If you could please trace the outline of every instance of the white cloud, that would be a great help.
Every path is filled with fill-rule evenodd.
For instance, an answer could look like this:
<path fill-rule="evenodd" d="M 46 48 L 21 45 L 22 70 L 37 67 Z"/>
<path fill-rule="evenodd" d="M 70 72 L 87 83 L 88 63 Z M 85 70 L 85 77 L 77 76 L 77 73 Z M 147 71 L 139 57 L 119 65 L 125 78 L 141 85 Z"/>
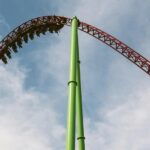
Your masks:
<path fill-rule="evenodd" d="M 91 121 L 90 123 L 89 119 L 86 124 L 87 141 L 86 143 L 87 149 L 92 149 L 99 150 L 97 149 L 116 150 L 122 149 L 124 150 L 128 149 L 135 150 L 141 150 L 145 149 L 148 150 L 150 146 L 149 141 L 150 134 L 149 127 L 150 122 L 149 115 L 150 102 L 149 101 L 149 91 L 150 89 L 148 89 L 144 92 L 145 94 L 144 96 L 142 91 L 138 91 L 132 94 L 135 95 L 133 96 L 129 95 L 130 96 L 126 96 L 127 102 L 129 98 L 130 100 L 131 101 L 125 104 L 117 105 L 113 108 L 107 109 L 104 110 L 103 115 L 104 120 L 96 122 L 94 125 L 95 128 L 90 128 Z M 138 96 L 138 99 L 133 99 L 134 96 Z M 100 111 L 100 115 L 102 114 Z"/>
<path fill-rule="evenodd" d="M 86 149 L 96 149 L 117 150 L 121 149 L 126 150 L 126 149 L 137 150 L 149 149 L 150 147 L 148 140 L 150 136 L 148 127 L 150 122 L 149 115 L 149 77 L 137 67 L 127 60 L 126 60 L 114 52 L 108 51 L 105 46 L 98 45 L 90 38 L 81 34 L 80 39 L 80 46 L 82 66 L 82 77 L 83 89 L 84 95 L 83 99 L 84 103 L 91 114 L 85 111 L 86 115 L 85 131 L 86 141 Z M 150 55 L 149 50 L 149 31 L 150 29 L 148 25 L 149 19 L 148 15 L 149 9 L 149 0 L 144 3 L 133 0 L 131 1 L 93 1 L 81 0 L 78 5 L 74 5 L 75 11 L 72 12 L 72 7 L 65 10 L 60 9 L 60 14 L 63 13 L 69 16 L 76 15 L 80 20 L 99 27 L 116 36 L 132 47 L 138 50 L 147 57 Z M 92 119 L 95 117 L 99 116 L 97 120 Z M 96 107 L 96 114 L 94 109 L 94 107 Z M 89 105 L 93 103 L 96 104 Z"/>
<path fill-rule="evenodd" d="M 4 16 L 0 15 L 0 27 L 3 28 L 4 27 L 8 30 L 10 30 L 10 27 L 6 20 Z"/>
<path fill-rule="evenodd" d="M 1 75 L 0 76 L 1 80 L 0 93 L 1 98 L 0 117 L 0 147 L 4 150 L 10 150 L 10 149 L 14 150 L 21 149 L 35 150 L 48 149 L 46 150 L 56 149 L 64 146 L 62 139 L 64 138 L 64 133 L 65 129 L 59 122 L 59 117 L 53 108 L 53 104 L 49 100 L 48 107 L 45 102 L 49 97 L 44 96 L 42 93 L 34 91 L 29 91 L 24 89 L 24 83 L 26 75 L 27 75 L 25 70 L 19 67 L 18 63 L 12 61 L 10 65 L 6 66 L 1 65 L 0 68 Z M 56 140 L 62 141 L 59 145 L 56 145 L 55 142 Z M 52 137 L 48 136 L 51 135 Z"/>
<path fill-rule="evenodd" d="M 84 34 L 80 33 L 80 44 L 83 96 L 84 103 L 91 114 L 91 118 L 85 110 L 85 125 L 86 149 L 93 149 L 97 150 L 101 149 L 110 150 L 128 149 L 133 150 L 148 150 L 150 147 L 148 139 L 150 138 L 149 125 L 150 121 L 149 116 L 149 109 L 150 105 L 149 100 L 149 77 L 143 73 L 137 68 L 129 62 L 108 48 L 107 48 L 94 39 Z M 14 61 L 8 66 L 0 65 L 0 81 L 1 79 L 0 89 L 0 146 L 3 150 L 34 149 L 38 150 L 65 149 L 65 131 L 64 122 L 65 118 L 60 118 L 65 116 L 67 105 L 67 85 L 69 65 L 70 33 L 67 27 L 60 34 L 57 43 L 43 48 L 41 52 L 36 52 L 32 54 L 39 70 L 40 82 L 44 82 L 47 78 L 55 83 L 50 92 L 44 93 L 31 89 L 25 89 L 24 86 L 27 76 L 29 75 L 27 70 Z M 97 1 L 83 0 L 78 1 L 73 4 L 61 4 L 59 11 L 60 15 L 72 16 L 77 15 L 82 20 L 86 22 L 102 28 L 106 31 L 111 33 L 124 40 L 136 48 L 143 49 L 143 53 L 150 55 L 148 51 L 149 47 L 149 20 L 147 11 L 149 11 L 148 6 L 149 2 L 147 0 L 145 3 L 133 0 L 129 1 L 118 0 L 116 1 L 109 0 L 105 1 Z M 138 30 L 142 30 L 141 34 L 137 34 Z M 142 40 L 144 41 L 140 43 L 133 42 Z M 48 58 L 41 59 L 43 55 Z M 142 17 L 146 16 L 143 22 Z M 48 45 L 48 40 L 44 43 Z M 146 53 L 144 51 L 146 48 Z"/>

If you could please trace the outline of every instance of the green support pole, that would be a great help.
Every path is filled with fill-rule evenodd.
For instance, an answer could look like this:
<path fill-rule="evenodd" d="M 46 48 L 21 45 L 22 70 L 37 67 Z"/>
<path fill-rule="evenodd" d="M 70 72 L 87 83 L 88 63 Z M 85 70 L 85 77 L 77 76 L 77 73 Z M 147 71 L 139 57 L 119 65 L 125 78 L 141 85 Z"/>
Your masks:
<path fill-rule="evenodd" d="M 76 84 L 77 86 L 76 77 L 76 60 L 77 42 L 77 33 L 78 21 L 76 17 L 75 16 L 72 20 L 71 37 L 71 49 L 70 66 L 70 73 L 68 85 L 68 91 L 69 89 L 68 98 L 68 108 L 67 125 L 67 129 L 66 146 L 66 150 L 75 150 L 75 124 L 76 116 L 75 111 L 76 113 L 76 106 L 75 108 L 76 102 Z"/>
<path fill-rule="evenodd" d="M 84 133 L 83 117 L 82 104 L 82 95 L 81 86 L 80 71 L 80 65 L 79 50 L 79 46 L 77 42 L 77 48 L 78 46 L 77 53 L 77 58 L 76 73 L 76 79 L 77 83 L 76 92 L 76 105 L 77 119 L 78 139 L 77 137 L 78 143 L 78 150 L 85 150 L 85 145 L 84 138 L 85 140 Z M 77 41 L 78 43 L 78 38 Z"/>

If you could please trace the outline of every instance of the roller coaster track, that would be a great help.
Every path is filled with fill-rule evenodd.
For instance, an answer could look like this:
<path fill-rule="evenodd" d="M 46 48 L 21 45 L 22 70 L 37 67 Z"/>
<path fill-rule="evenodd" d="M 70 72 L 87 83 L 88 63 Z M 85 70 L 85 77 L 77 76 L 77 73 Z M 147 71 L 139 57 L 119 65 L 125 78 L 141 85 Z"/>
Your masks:
<path fill-rule="evenodd" d="M 17 52 L 17 48 L 22 48 L 22 44 L 23 42 L 27 43 L 29 38 L 30 38 L 32 41 L 35 35 L 40 36 L 41 32 L 43 34 L 48 31 L 51 33 L 55 32 L 58 33 L 60 29 L 64 27 L 64 25 L 71 26 L 71 21 L 73 21 L 69 18 L 64 17 L 60 16 L 43 16 L 41 17 L 35 18 L 23 23 L 8 34 L 0 43 L 0 58 L 6 65 L 8 57 L 9 58 L 11 58 L 11 53 L 12 51 Z M 132 62 L 149 75 L 150 75 L 150 61 L 134 50 L 116 38 L 109 34 L 93 26 L 83 22 L 79 21 L 79 24 L 78 29 L 94 37 L 107 45 L 118 52 Z"/>

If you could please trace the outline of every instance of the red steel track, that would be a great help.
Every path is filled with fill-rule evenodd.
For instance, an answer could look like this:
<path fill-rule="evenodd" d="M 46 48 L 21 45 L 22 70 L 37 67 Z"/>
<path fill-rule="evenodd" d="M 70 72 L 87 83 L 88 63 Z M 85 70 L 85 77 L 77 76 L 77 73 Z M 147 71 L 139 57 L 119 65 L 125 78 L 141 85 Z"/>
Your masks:
<path fill-rule="evenodd" d="M 55 32 L 57 33 L 64 25 L 70 26 L 71 24 L 71 19 L 69 18 L 58 16 L 43 16 L 41 17 L 35 18 L 24 23 L 19 26 L 9 33 L 0 43 L 0 60 L 1 58 L 4 63 L 7 63 L 7 58 L 11 58 L 11 53 L 12 51 L 17 52 L 16 48 L 18 47 L 21 48 L 22 46 L 22 42 L 26 42 L 27 44 L 28 38 L 33 39 L 35 34 L 39 37 L 40 33 L 46 34 L 44 33 L 48 31 L 52 33 Z M 119 40 L 111 35 L 95 27 L 80 21 L 79 20 L 79 24 L 78 29 L 94 37 L 100 41 L 104 43 L 118 52 L 125 57 L 144 71 L 149 75 L 150 75 L 150 61 L 145 58 L 140 54 Z"/>

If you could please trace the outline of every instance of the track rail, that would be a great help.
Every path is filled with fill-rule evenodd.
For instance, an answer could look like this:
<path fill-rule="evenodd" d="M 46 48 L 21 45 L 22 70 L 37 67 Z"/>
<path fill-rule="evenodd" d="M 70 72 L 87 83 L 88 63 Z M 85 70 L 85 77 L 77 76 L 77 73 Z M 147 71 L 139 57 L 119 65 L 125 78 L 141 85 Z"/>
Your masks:
<path fill-rule="evenodd" d="M 60 16 L 43 16 L 41 17 L 35 18 L 23 23 L 8 34 L 0 43 L 0 59 L 5 63 L 7 63 L 7 59 L 12 57 L 11 56 L 11 51 L 17 52 L 17 47 L 22 48 L 22 44 L 23 42 L 27 43 L 29 38 L 30 38 L 32 41 L 35 35 L 40 36 L 41 33 L 46 34 L 44 33 L 48 31 L 51 33 L 55 32 L 58 33 L 61 28 L 65 25 L 70 26 L 71 24 L 71 19 L 69 18 L 64 17 Z M 78 29 L 94 37 L 107 45 L 118 52 L 132 62 L 149 75 L 150 75 L 150 61 L 134 50 L 116 38 L 109 34 L 93 26 L 83 22 L 79 21 L 79 24 Z"/>

